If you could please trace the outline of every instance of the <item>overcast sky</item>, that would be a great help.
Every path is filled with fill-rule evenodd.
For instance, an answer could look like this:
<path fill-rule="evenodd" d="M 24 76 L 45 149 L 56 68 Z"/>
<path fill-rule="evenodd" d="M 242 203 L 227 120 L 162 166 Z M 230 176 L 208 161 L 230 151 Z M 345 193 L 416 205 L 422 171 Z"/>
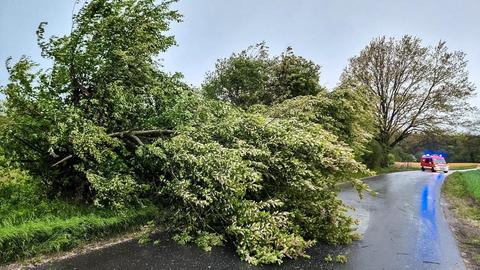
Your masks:
<path fill-rule="evenodd" d="M 372 38 L 383 35 L 398 37 L 408 34 L 420 37 L 426 45 L 434 45 L 440 40 L 445 40 L 450 49 L 465 51 L 467 55 L 471 80 L 480 88 L 480 15 L 480 0 L 430 0 L 426 1 L 414 0 L 333 0 L 329 1 L 313 0 L 239 0 L 235 1 L 215 0 L 181 0 L 173 6 L 184 15 L 184 22 L 172 26 L 172 33 L 176 36 L 179 46 L 172 48 L 162 56 L 166 70 L 183 72 L 186 82 L 200 86 L 206 72 L 213 69 L 216 59 L 226 57 L 251 45 L 265 40 L 274 54 L 278 54 L 290 45 L 294 48 L 295 53 L 311 59 L 321 66 L 321 83 L 330 88 L 334 87 L 338 82 L 339 77 L 349 58 L 357 54 Z M 48 63 L 40 59 L 40 53 L 36 43 L 35 31 L 40 21 L 48 21 L 46 35 L 62 35 L 70 30 L 73 0 L 0 0 L 0 61 L 4 62 L 7 57 L 27 55 L 44 66 Z M 7 75 L 3 62 L 0 67 L 0 84 L 6 84 Z M 480 95 L 471 102 L 480 107 Z"/>

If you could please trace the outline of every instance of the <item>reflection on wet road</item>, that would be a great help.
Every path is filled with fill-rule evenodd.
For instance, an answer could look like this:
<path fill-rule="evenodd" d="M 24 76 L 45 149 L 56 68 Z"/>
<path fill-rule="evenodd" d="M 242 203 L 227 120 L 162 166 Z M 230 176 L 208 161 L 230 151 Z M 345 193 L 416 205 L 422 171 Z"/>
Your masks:
<path fill-rule="evenodd" d="M 420 260 L 432 263 L 436 263 L 440 261 L 440 252 L 436 219 L 437 193 L 437 186 L 441 186 L 445 177 L 445 174 L 438 174 L 433 181 L 431 181 L 423 187 L 421 196 L 420 211 L 419 218 L 420 216 L 420 222 L 419 235 L 417 243 L 417 259 Z"/>
<path fill-rule="evenodd" d="M 239 260 L 232 247 L 216 248 L 210 253 L 204 252 L 193 246 L 181 247 L 165 239 L 159 247 L 153 246 L 139 247 L 136 242 L 129 242 L 54 263 L 41 266 L 37 269 L 209 269 L 378 269 L 428 269 L 463 270 L 465 267 L 440 206 L 440 188 L 446 176 L 442 173 L 418 172 L 401 172 L 371 178 L 366 181 L 378 195 L 373 197 L 368 195 L 361 201 L 353 189 L 347 189 L 339 194 L 346 204 L 353 205 L 357 210 L 352 213 L 360 219 L 359 231 L 363 234 L 363 239 L 348 247 L 319 245 L 308 252 L 313 258 L 286 262 L 281 266 L 253 267 Z M 325 264 L 322 259 L 328 254 L 337 254 L 347 252 L 349 259 L 348 264 Z"/>
<path fill-rule="evenodd" d="M 375 197 L 367 196 L 364 201 L 354 200 L 350 202 L 355 206 L 366 209 L 369 213 L 369 220 L 368 227 L 362 240 L 354 244 L 350 249 L 348 263 L 338 269 L 443 269 L 447 270 L 454 269 L 461 270 L 465 268 L 454 239 L 446 221 L 440 203 L 440 190 L 445 178 L 445 173 L 417 172 L 400 172 L 373 178 L 367 182 L 379 195 Z"/>

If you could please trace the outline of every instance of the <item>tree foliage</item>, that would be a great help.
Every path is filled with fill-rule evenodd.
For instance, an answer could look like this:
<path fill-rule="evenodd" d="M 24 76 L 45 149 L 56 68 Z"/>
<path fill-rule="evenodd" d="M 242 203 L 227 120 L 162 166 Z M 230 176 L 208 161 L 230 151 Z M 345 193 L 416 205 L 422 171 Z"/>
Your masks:
<path fill-rule="evenodd" d="M 350 180 L 360 192 L 366 186 L 353 177 L 358 173 L 366 173 L 365 167 L 354 159 L 354 152 L 349 146 L 350 142 L 358 151 L 367 135 L 357 133 L 361 127 L 358 122 L 363 116 L 352 113 L 358 105 L 349 90 L 337 90 L 327 102 L 324 95 L 312 96 L 313 107 L 305 107 L 303 116 L 284 115 L 280 118 L 273 113 L 259 110 L 245 111 L 222 101 L 204 98 L 181 82 L 181 74 L 166 74 L 154 59 L 175 43 L 174 38 L 165 34 L 171 22 L 180 21 L 180 15 L 169 8 L 171 1 L 137 0 L 94 0 L 87 3 L 73 19 L 72 33 L 63 37 L 43 38 L 45 23 L 40 24 L 37 35 L 44 56 L 53 59 L 53 68 L 41 71 L 27 57 L 9 66 L 10 83 L 1 89 L 6 96 L 0 128 L 0 133 L 7 164 L 28 170 L 49 196 L 78 200 L 119 211 L 127 206 L 153 202 L 165 213 L 163 226 L 181 243 L 193 242 L 207 250 L 226 241 L 234 243 L 241 257 L 251 263 L 279 263 L 285 258 L 307 256 L 304 250 L 316 241 L 347 244 L 352 238 L 350 227 L 353 220 L 347 216 L 345 207 L 335 194 L 336 183 Z M 244 55 L 231 60 L 245 68 L 245 73 L 237 73 L 226 64 L 226 71 L 235 73 L 225 82 L 238 82 L 237 92 L 225 99 L 241 105 L 278 103 L 290 97 L 319 93 L 318 66 L 288 51 L 278 58 Z M 224 85 L 224 81 L 213 76 L 212 84 Z M 231 92 L 216 92 L 216 85 L 211 92 L 220 97 Z M 264 61 L 276 64 L 263 67 Z M 288 105 L 280 103 L 276 110 Z M 341 121 L 342 125 L 335 125 L 335 119 Z M 252 60 L 261 62 L 250 66 Z"/>
<path fill-rule="evenodd" d="M 128 162 L 132 148 L 138 143 L 135 136 L 112 136 L 115 132 L 167 128 L 170 124 L 161 116 L 165 111 L 169 96 L 173 96 L 184 87 L 176 75 L 171 76 L 162 72 L 155 60 L 156 55 L 174 44 L 173 37 L 164 35 L 170 22 L 179 20 L 179 15 L 168 8 L 170 2 L 164 2 L 158 5 L 153 1 L 111 1 L 100 0 L 90 2 L 74 17 L 71 35 L 45 40 L 43 36 L 45 23 L 41 23 L 37 32 L 39 45 L 43 56 L 53 59 L 52 70 L 33 72 L 35 64 L 23 57 L 16 65 L 9 65 L 10 82 L 3 90 L 7 98 L 4 106 L 7 117 L 10 121 L 2 135 L 6 150 L 13 159 L 22 163 L 25 168 L 42 177 L 46 185 L 52 187 L 52 193 L 67 192 L 82 196 L 86 200 L 91 200 L 100 189 L 99 185 L 108 183 L 112 179 L 118 180 L 117 191 L 121 193 L 128 181 L 131 189 L 140 189 L 139 185 L 133 185 L 131 179 L 135 174 Z M 144 140 L 153 140 L 147 134 Z M 130 194 L 125 194 L 125 199 L 130 198 Z M 86 181 L 89 176 L 93 181 Z"/>
<path fill-rule="evenodd" d="M 246 113 L 219 103 L 215 106 L 216 101 L 204 101 L 212 104 L 206 106 L 206 113 L 198 107 L 195 111 L 208 118 L 201 121 L 203 126 L 188 130 L 187 136 L 181 135 L 151 146 L 158 164 L 154 166 L 154 170 L 164 170 L 167 174 L 171 168 L 177 168 L 173 172 L 176 176 L 162 192 L 168 202 L 181 202 L 168 207 L 171 212 L 167 223 L 173 224 L 178 238 L 187 241 L 199 237 L 198 233 L 222 231 L 222 227 L 226 228 L 226 236 L 237 240 L 237 252 L 250 263 L 279 263 L 283 257 L 295 257 L 305 255 L 303 250 L 312 244 L 311 240 L 319 240 L 334 243 L 343 243 L 351 241 L 350 228 L 352 220 L 345 215 L 345 208 L 336 196 L 335 183 L 349 178 L 360 191 L 366 187 L 359 181 L 354 180 L 354 174 L 365 171 L 364 166 L 354 160 L 352 150 L 336 142 L 336 136 L 326 131 L 319 124 L 302 122 L 291 118 L 270 122 L 271 118 L 257 113 Z M 197 216 L 174 214 L 186 209 Z"/>
<path fill-rule="evenodd" d="M 302 96 L 286 100 L 271 107 L 256 107 L 255 110 L 260 110 L 273 119 L 284 118 L 293 118 L 306 123 L 315 123 L 321 125 L 323 128 L 337 136 L 339 140 L 353 149 L 356 156 L 359 157 L 367 151 L 366 146 L 372 138 L 375 131 L 373 120 L 373 108 L 367 99 L 359 98 L 359 94 L 366 90 L 344 87 L 340 87 L 331 92 L 321 92 L 314 96 Z"/>
<path fill-rule="evenodd" d="M 404 36 L 398 40 L 391 38 L 382 37 L 374 39 L 359 55 L 352 58 L 342 77 L 342 81 L 350 83 L 354 81 L 369 90 L 369 96 L 376 106 L 376 124 L 378 128 L 378 141 L 387 148 L 393 147 L 406 138 L 413 132 L 423 130 L 440 125 L 453 125 L 460 120 L 462 115 L 469 107 L 465 100 L 474 93 L 474 85 L 469 81 L 467 69 L 467 61 L 463 52 L 448 50 L 446 43 L 442 41 L 433 47 L 426 47 L 422 45 L 420 39 L 410 36 Z"/>
<path fill-rule="evenodd" d="M 320 73 L 320 67 L 313 62 L 302 57 L 295 55 L 291 46 L 279 56 L 270 57 L 268 48 L 265 43 L 261 43 L 251 47 L 239 53 L 235 53 L 228 58 L 218 60 L 214 71 L 208 73 L 202 88 L 207 97 L 221 99 L 243 108 L 256 104 L 260 104 L 271 105 L 297 96 L 314 95 L 325 90 L 319 85 Z"/>

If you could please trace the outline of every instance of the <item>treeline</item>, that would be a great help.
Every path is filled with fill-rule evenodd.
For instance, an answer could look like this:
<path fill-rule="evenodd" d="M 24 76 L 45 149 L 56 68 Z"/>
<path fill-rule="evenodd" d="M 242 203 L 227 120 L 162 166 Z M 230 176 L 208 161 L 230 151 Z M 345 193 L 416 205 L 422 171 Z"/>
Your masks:
<path fill-rule="evenodd" d="M 397 154 L 397 161 L 403 161 L 413 157 L 418 161 L 420 156 L 423 154 L 431 153 L 441 154 L 446 157 L 447 162 L 463 162 L 476 163 L 480 162 L 480 136 L 471 134 L 454 134 L 440 130 L 434 130 L 429 132 L 418 134 L 413 134 L 400 145 L 399 144 L 399 149 L 403 154 Z"/>
<path fill-rule="evenodd" d="M 253 264 L 281 263 L 284 258 L 307 257 L 305 250 L 317 241 L 337 244 L 350 242 L 355 237 L 350 228 L 354 221 L 346 215 L 346 208 L 335 192 L 336 183 L 350 181 L 360 193 L 367 187 L 356 177 L 370 173 L 365 167 L 386 166 L 392 150 L 415 130 L 423 127 L 424 114 L 437 109 L 439 117 L 427 123 L 432 126 L 446 110 L 454 110 L 473 91 L 466 77 L 463 54 L 448 51 L 443 42 L 435 48 L 421 46 L 420 40 L 407 36 L 399 40 L 374 39 L 358 57 L 352 58 L 337 88 L 328 90 L 320 85 L 320 68 L 316 63 L 295 54 L 291 47 L 278 56 L 271 56 L 266 43 L 261 43 L 217 61 L 215 70 L 209 73 L 200 89 L 193 89 L 182 81 L 182 74 L 164 72 L 156 57 L 177 43 L 168 33 L 170 23 L 181 21 L 181 15 L 169 8 L 172 1 L 136 0 L 95 0 L 89 2 L 74 16 L 72 32 L 64 37 L 44 38 L 45 23 L 41 23 L 37 31 L 38 41 L 43 56 L 53 61 L 52 69 L 40 70 L 26 56 L 13 64 L 7 63 L 11 81 L 0 90 L 5 94 L 0 129 L 3 165 L 28 171 L 32 178 L 50 198 L 63 198 L 121 212 L 130 206 L 155 205 L 162 211 L 161 226 L 179 243 L 194 243 L 207 250 L 225 242 L 233 243 L 241 258 Z M 429 91 L 421 87 L 430 83 Z"/>

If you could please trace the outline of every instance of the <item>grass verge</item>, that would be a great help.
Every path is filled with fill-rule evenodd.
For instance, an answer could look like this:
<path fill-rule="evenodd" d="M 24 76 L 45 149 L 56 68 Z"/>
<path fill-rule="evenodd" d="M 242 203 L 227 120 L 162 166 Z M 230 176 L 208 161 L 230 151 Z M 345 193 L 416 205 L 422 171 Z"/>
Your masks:
<path fill-rule="evenodd" d="M 43 194 L 35 182 L 26 174 L 18 170 L 3 170 L 0 174 L 0 265 L 15 261 L 19 261 L 46 254 L 62 251 L 66 251 L 89 242 L 106 238 L 139 228 L 156 216 L 157 212 L 154 207 L 146 207 L 135 209 L 128 209 L 120 213 L 105 209 L 99 209 L 93 206 L 60 200 L 48 200 Z"/>
<path fill-rule="evenodd" d="M 448 223 L 454 228 L 455 235 L 462 252 L 462 256 L 471 269 L 480 269 L 480 241 L 480 170 L 471 170 L 473 171 L 456 172 L 448 177 L 442 188 L 442 192 L 447 201 L 448 209 L 453 211 L 454 220 Z"/>

